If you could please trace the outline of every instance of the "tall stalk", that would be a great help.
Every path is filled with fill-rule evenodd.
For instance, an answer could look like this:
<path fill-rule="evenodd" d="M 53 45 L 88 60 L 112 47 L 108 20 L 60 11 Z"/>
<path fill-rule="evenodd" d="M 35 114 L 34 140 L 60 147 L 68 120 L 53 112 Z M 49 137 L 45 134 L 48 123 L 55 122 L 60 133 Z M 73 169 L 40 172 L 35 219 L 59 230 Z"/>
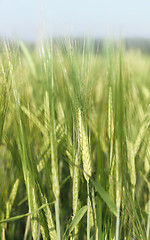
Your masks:
<path fill-rule="evenodd" d="M 150 195 L 149 193 L 148 207 L 148 212 L 147 225 L 147 232 L 146 230 L 147 240 L 148 240 L 150 235 Z"/>
<path fill-rule="evenodd" d="M 48 54 L 49 62 L 50 66 L 47 66 L 47 71 L 50 71 L 50 75 L 48 79 L 49 82 L 47 82 L 49 91 L 49 103 L 50 111 L 49 109 L 50 117 L 50 137 L 51 155 L 51 160 L 52 178 L 52 184 L 53 192 L 55 196 L 56 201 L 55 206 L 56 227 L 57 231 L 57 240 L 61 240 L 60 229 L 59 210 L 59 199 L 60 189 L 59 185 L 58 168 L 57 146 L 56 133 L 55 113 L 54 100 L 54 83 L 53 64 L 53 52 L 52 41 L 51 43 L 51 48 L 47 51 L 49 51 Z"/>
<path fill-rule="evenodd" d="M 89 182 L 87 182 L 87 204 L 88 208 L 87 213 L 87 240 L 90 240 L 90 195 Z"/>

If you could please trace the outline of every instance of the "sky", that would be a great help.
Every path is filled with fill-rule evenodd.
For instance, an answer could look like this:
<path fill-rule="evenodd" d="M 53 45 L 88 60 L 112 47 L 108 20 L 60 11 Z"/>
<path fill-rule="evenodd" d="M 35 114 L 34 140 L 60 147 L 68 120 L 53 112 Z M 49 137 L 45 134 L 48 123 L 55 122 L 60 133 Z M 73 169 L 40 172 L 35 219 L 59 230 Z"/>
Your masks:
<path fill-rule="evenodd" d="M 85 37 L 99 38 L 112 37 L 123 37 L 132 38 L 136 37 L 145 38 L 150 38 L 150 0 L 77 0 L 6 0 L 0 0 L 0 37 L 6 37 L 10 39 L 21 39 L 25 41 L 35 41 L 43 37 L 49 36 L 53 37 L 62 36 Z"/>

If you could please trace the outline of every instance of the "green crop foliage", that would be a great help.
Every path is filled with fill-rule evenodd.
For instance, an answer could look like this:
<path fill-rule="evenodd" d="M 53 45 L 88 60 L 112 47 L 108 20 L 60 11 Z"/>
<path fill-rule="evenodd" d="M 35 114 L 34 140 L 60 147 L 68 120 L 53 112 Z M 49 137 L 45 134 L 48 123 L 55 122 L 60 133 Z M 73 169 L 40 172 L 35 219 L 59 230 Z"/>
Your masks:
<path fill-rule="evenodd" d="M 102 52 L 95 52 L 93 43 L 85 40 L 83 45 L 71 40 L 61 41 L 54 44 L 51 40 L 36 46 L 32 51 L 22 42 L 15 44 L 4 43 L 0 55 L 0 239 L 21 240 L 35 240 L 46 239 L 59 240 L 63 239 L 82 240 L 86 239 L 103 240 L 137 239 L 142 240 L 150 239 L 150 90 L 150 57 L 141 53 L 131 50 L 127 52 L 121 43 L 106 43 Z"/>

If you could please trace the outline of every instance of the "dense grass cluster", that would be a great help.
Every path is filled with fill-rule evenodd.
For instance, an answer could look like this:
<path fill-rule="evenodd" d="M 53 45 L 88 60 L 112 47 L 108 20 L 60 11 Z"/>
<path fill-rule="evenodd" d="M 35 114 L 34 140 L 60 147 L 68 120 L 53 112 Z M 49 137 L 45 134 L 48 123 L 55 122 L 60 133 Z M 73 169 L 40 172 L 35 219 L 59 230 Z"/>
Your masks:
<path fill-rule="evenodd" d="M 92 44 L 87 41 L 82 47 L 67 41 L 56 46 L 51 43 L 42 44 L 31 51 L 21 42 L 17 45 L 4 43 L 0 57 L 0 239 L 23 240 L 29 239 L 38 240 L 42 239 L 63 240 L 69 239 L 76 240 L 91 239 L 110 240 L 139 239 L 150 239 L 150 120 L 150 57 L 136 52 L 126 52 L 120 43 L 117 47 L 107 43 L 102 53 L 97 53 L 92 50 Z"/>

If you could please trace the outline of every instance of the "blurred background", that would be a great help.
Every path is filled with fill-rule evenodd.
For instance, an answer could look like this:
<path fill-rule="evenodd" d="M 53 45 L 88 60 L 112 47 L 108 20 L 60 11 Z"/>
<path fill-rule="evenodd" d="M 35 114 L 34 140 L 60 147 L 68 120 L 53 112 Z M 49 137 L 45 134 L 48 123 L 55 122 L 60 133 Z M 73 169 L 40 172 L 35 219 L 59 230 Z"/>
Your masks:
<path fill-rule="evenodd" d="M 69 37 L 81 39 L 85 37 L 89 37 L 98 41 L 109 37 L 115 39 L 120 37 L 126 40 L 127 47 L 134 46 L 137 48 L 148 49 L 150 53 L 149 41 L 150 35 L 150 17 L 149 13 L 150 5 L 150 1 L 132 0 L 121 1 L 117 0 L 107 0 L 103 1 L 99 0 L 78 0 L 74 1 L 68 0 L 13 0 L 0 0 L 0 37 L 12 40 L 16 40 L 20 39 L 26 42 L 33 43 L 48 36 L 55 38 L 62 37 Z"/>

